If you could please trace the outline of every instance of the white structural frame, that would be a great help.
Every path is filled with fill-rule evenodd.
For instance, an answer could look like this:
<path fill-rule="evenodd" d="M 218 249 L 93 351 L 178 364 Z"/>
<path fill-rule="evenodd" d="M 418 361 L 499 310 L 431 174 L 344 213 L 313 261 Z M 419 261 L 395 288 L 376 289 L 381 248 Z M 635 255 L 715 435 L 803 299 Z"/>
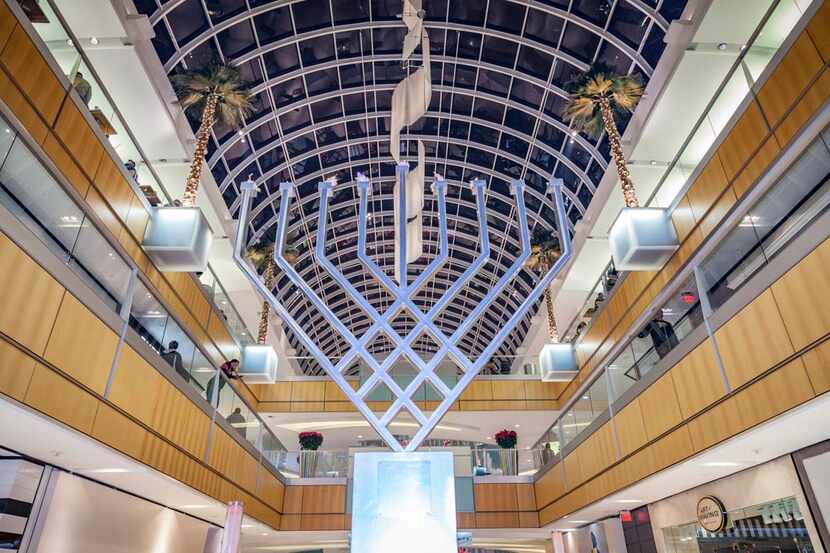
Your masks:
<path fill-rule="evenodd" d="M 413 300 L 418 290 L 436 274 L 449 256 L 446 204 L 447 182 L 438 176 L 431 187 L 438 201 L 440 236 L 439 253 L 411 283 L 405 276 L 398 284 L 366 254 L 368 197 L 371 192 L 370 179 L 360 175 L 356 181 L 359 195 L 358 234 L 358 258 L 396 300 L 381 314 L 360 294 L 336 266 L 327 258 L 326 245 L 329 196 L 335 184 L 329 181 L 319 182 L 320 201 L 315 253 L 319 263 L 373 322 L 362 336 L 356 337 L 284 257 L 290 201 L 295 194 L 293 182 L 283 182 L 280 186 L 280 207 L 274 254 L 276 264 L 332 326 L 351 346 L 335 365 L 267 287 L 244 257 L 247 230 L 252 200 L 257 191 L 256 182 L 249 180 L 241 184 L 242 198 L 233 258 L 249 280 L 320 364 L 331 378 L 393 451 L 415 451 L 484 366 L 516 325 L 536 302 L 571 257 L 572 249 L 562 194 L 562 180 L 550 177 L 548 191 L 554 198 L 561 250 L 561 256 L 524 299 L 495 337 L 474 361 L 458 348 L 457 344 L 500 293 L 504 291 L 532 253 L 525 204 L 525 183 L 519 179 L 512 180 L 511 191 L 516 200 L 521 247 L 521 254 L 449 337 L 435 324 L 435 320 L 474 275 L 488 261 L 490 254 L 484 179 L 475 179 L 470 183 L 476 199 L 481 246 L 479 255 L 462 274 L 426 313 Z M 391 432 L 388 427 L 403 408 L 421 425 L 411 440 L 404 447 Z M 412 400 L 413 395 L 426 380 L 444 397 L 429 417 Z M 379 418 L 366 403 L 367 396 L 382 382 L 396 398 L 388 410 Z M 416 376 L 403 390 L 387 371 L 403 355 L 419 370 Z M 449 388 L 434 371 L 448 354 L 465 373 L 453 388 Z M 353 390 L 343 372 L 359 357 L 374 371 L 358 390 Z M 382 333 L 395 345 L 394 350 L 382 361 L 377 360 L 366 347 Z M 438 351 L 427 361 L 411 348 L 422 334 L 428 334 L 439 346 Z M 400 186 L 399 209 L 405 213 L 408 162 L 396 165 L 396 175 Z M 417 323 L 403 338 L 392 327 L 392 322 L 405 309 Z M 405 217 L 400 219 L 401 251 L 406 251 Z M 407 256 L 400 256 L 398 272 L 407 276 Z"/>

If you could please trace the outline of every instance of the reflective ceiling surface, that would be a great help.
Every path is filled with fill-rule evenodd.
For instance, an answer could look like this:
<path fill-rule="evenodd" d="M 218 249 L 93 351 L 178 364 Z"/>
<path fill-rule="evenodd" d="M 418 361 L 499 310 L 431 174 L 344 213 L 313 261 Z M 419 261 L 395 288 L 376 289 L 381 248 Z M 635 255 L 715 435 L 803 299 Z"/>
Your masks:
<path fill-rule="evenodd" d="M 357 195 L 354 181 L 358 171 L 370 176 L 374 187 L 370 201 L 369 254 L 391 274 L 394 248 L 392 193 L 394 166 L 389 150 L 389 124 L 392 89 L 411 71 L 400 63 L 405 26 L 400 18 L 402 0 L 157 0 L 135 0 L 135 6 L 153 23 L 155 48 L 168 73 L 201 67 L 216 58 L 238 65 L 253 88 L 257 109 L 240 131 L 215 125 L 209 148 L 209 165 L 232 216 L 238 212 L 240 183 L 250 174 L 262 186 L 251 217 L 250 242 L 274 240 L 280 181 L 294 181 L 298 192 L 290 218 L 289 237 L 301 251 L 297 269 L 354 333 L 359 335 L 371 324 L 367 317 L 318 266 L 312 255 L 317 224 L 318 181 L 335 176 L 339 182 L 329 209 L 329 256 L 382 313 L 391 298 L 357 261 Z M 415 162 L 417 138 L 425 142 L 427 186 L 436 172 L 446 176 L 451 256 L 444 268 L 417 296 L 417 302 L 428 308 L 479 252 L 475 206 L 468 182 L 475 177 L 487 179 L 491 253 L 490 260 L 440 316 L 439 325 L 450 331 L 472 310 L 520 252 L 519 236 L 508 182 L 517 177 L 526 181 L 529 224 L 558 232 L 551 200 L 544 192 L 550 174 L 563 179 L 570 230 L 584 213 L 608 165 L 608 142 L 572 132 L 561 114 L 565 99 L 564 85 L 593 61 L 603 61 L 621 73 L 638 73 L 647 83 L 665 47 L 663 39 L 670 22 L 680 16 L 687 0 L 423 0 L 431 50 L 433 91 L 429 112 L 402 133 L 402 159 Z M 486 346 L 534 284 L 537 275 L 524 270 L 512 287 L 500 295 L 459 346 L 472 359 Z M 280 273 L 276 287 L 278 296 L 329 356 L 336 359 L 348 346 Z M 424 213 L 424 255 L 409 269 L 415 275 L 436 255 L 438 244 L 437 204 L 428 193 Z M 528 331 L 532 311 L 498 350 L 492 368 L 509 362 Z M 414 324 L 404 313 L 393 325 L 400 333 Z M 422 351 L 435 350 L 432 340 L 424 336 L 415 346 Z M 380 338 L 369 346 L 379 353 L 389 348 Z M 314 373 L 317 365 L 309 359 L 302 364 L 305 372 Z M 307 355 L 288 330 L 299 356 Z M 199 122 L 190 115 L 194 130 Z"/>

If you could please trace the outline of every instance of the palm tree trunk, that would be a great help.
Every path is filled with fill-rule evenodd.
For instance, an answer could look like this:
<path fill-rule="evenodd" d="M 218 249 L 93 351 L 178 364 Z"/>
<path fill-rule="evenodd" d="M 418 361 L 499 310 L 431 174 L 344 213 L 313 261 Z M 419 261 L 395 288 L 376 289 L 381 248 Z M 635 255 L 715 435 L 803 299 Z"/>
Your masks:
<path fill-rule="evenodd" d="M 261 315 L 258 330 L 258 334 L 257 343 L 261 345 L 265 345 L 267 341 L 269 326 L 270 304 L 265 300 L 262 305 Z M 274 258 L 269 257 L 264 274 L 264 280 L 265 284 L 269 289 L 273 288 L 275 276 Z"/>
<path fill-rule="evenodd" d="M 218 102 L 218 96 L 211 94 L 207 100 L 202 114 L 201 123 L 196 136 L 196 147 L 187 180 L 182 199 L 182 206 L 191 207 L 195 205 L 196 198 L 201 179 L 202 169 L 205 157 L 211 129 L 213 125 L 215 113 Z"/>
<path fill-rule="evenodd" d="M 604 128 L 608 136 L 611 152 L 621 184 L 626 207 L 630 208 L 634 208 L 639 206 L 633 182 L 630 175 L 625 159 L 621 145 L 621 138 L 616 124 L 613 115 L 609 100 L 608 98 L 602 97 L 599 101 L 601 109 Z"/>
<path fill-rule="evenodd" d="M 548 327 L 550 338 L 552 343 L 559 343 L 559 337 L 554 315 L 554 309 L 552 295 L 548 286 L 544 291 L 544 296 L 547 309 Z"/>

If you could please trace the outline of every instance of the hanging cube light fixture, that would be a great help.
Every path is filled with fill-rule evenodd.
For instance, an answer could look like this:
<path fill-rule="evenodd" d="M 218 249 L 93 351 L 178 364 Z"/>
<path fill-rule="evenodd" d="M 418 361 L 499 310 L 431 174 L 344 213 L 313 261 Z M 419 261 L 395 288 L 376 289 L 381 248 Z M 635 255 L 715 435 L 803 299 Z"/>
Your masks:
<path fill-rule="evenodd" d="M 243 347 L 239 371 L 240 376 L 245 377 L 245 382 L 253 384 L 273 384 L 276 380 L 278 364 L 278 357 L 273 347 L 269 345 L 259 344 L 250 344 Z"/>
<path fill-rule="evenodd" d="M 541 370 L 541 380 L 547 382 L 566 382 L 572 380 L 578 372 L 573 345 L 569 343 L 549 343 L 544 345 L 539 355 L 539 363 Z"/>
<path fill-rule="evenodd" d="M 206 268 L 213 235 L 205 216 L 198 207 L 162 207 L 153 209 L 142 244 L 143 249 L 158 268 L 165 272 L 203 272 Z"/>
<path fill-rule="evenodd" d="M 610 247 L 615 266 L 618 270 L 629 271 L 643 271 L 660 269 L 678 248 L 679 244 L 675 229 L 668 210 L 661 208 L 647 208 L 633 207 L 623 209 L 612 226 L 609 235 Z"/>

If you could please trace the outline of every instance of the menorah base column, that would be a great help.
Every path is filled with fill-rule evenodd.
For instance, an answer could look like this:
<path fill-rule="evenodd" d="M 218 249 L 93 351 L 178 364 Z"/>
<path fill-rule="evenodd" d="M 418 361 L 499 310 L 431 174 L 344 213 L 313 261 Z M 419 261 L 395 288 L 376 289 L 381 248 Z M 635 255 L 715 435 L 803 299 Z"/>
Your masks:
<path fill-rule="evenodd" d="M 451 452 L 367 452 L 355 454 L 354 465 L 351 551 L 355 553 L 387 553 L 391 551 L 402 553 L 456 553 L 457 545 L 453 457 Z"/>

